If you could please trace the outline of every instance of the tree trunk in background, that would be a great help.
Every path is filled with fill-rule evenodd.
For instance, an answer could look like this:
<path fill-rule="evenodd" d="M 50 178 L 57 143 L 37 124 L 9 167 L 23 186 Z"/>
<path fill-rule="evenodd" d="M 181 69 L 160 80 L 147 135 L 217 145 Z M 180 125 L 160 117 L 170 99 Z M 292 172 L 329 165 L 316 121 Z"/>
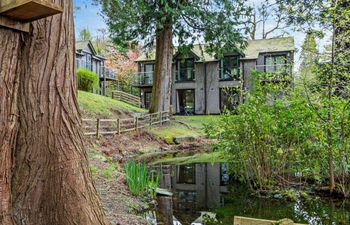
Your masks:
<path fill-rule="evenodd" d="M 6 29 L 0 28 L 0 41 L 1 45 L 0 52 L 0 225 L 12 225 L 11 210 L 11 189 L 10 185 L 11 181 L 12 157 L 16 138 L 18 123 L 17 97 L 18 93 L 18 75 L 17 66 L 20 59 L 20 34 Z"/>
<path fill-rule="evenodd" d="M 159 37 L 157 37 L 156 44 L 156 58 L 154 78 L 153 83 L 152 94 L 152 98 L 150 108 L 150 113 L 162 111 L 168 111 L 170 106 L 171 91 L 172 69 L 173 50 L 172 41 L 172 28 L 164 28 L 160 33 Z"/>
<path fill-rule="evenodd" d="M 87 157 L 84 150 L 80 130 L 80 114 L 76 97 L 75 58 L 75 50 L 73 18 L 73 8 L 71 0 L 55 0 L 55 3 L 60 4 L 64 10 L 63 14 L 32 22 L 29 34 L 21 34 L 0 28 L 0 40 L 2 44 L 0 51 L 0 59 L 1 71 L 0 84 L 1 102 L 0 109 L 1 121 L 0 141 L 1 145 L 0 184 L 0 216 L 1 224 L 12 224 L 9 212 L 12 211 L 13 224 L 20 225 L 100 225 L 109 224 L 106 220 L 89 171 Z M 20 54 L 22 59 L 17 63 Z"/>

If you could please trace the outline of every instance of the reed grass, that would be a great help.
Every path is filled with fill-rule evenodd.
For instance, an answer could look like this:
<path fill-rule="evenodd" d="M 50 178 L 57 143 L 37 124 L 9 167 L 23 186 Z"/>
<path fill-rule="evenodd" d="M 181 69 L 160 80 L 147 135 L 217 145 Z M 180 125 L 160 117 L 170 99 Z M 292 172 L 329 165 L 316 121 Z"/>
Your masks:
<path fill-rule="evenodd" d="M 129 190 L 133 195 L 140 196 L 147 194 L 152 198 L 155 197 L 155 191 L 159 184 L 160 174 L 155 174 L 154 172 L 150 172 L 145 163 L 137 163 L 133 161 L 128 161 L 125 165 L 124 170 L 125 168 L 126 178 Z"/>

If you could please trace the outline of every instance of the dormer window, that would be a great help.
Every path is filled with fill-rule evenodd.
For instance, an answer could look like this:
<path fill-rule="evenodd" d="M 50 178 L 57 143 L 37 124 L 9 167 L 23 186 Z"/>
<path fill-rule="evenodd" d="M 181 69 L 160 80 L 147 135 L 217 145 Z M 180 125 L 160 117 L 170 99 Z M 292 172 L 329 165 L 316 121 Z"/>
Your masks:
<path fill-rule="evenodd" d="M 233 56 L 225 56 L 220 62 L 220 80 L 226 81 L 229 80 L 238 80 L 240 76 L 239 61 L 239 57 L 235 55 Z"/>
<path fill-rule="evenodd" d="M 270 73 L 283 72 L 287 72 L 287 55 L 271 55 L 269 56 L 265 56 L 265 72 Z"/>
<path fill-rule="evenodd" d="M 184 59 L 179 59 L 176 64 L 176 81 L 194 81 L 195 77 L 194 63 L 194 59 L 192 57 L 191 59 L 187 59 L 183 60 Z"/>

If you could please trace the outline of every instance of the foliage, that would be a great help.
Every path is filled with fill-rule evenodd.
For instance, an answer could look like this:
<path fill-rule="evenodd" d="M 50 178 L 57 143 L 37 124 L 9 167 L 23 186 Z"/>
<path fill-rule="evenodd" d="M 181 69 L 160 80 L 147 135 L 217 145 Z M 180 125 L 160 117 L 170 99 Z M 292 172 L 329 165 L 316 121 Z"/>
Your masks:
<path fill-rule="evenodd" d="M 311 0 L 306 2 L 299 0 L 288 1 L 286 0 L 277 0 L 281 11 L 288 13 L 288 20 L 290 24 L 297 24 L 301 28 L 305 27 L 308 29 L 320 29 L 320 33 L 328 31 L 332 32 L 331 56 L 329 60 L 323 62 L 318 65 L 315 72 L 318 78 L 318 86 L 312 90 L 317 92 L 316 98 L 312 99 L 308 96 L 308 100 L 321 123 L 324 131 L 323 144 L 327 151 L 327 155 L 329 179 L 329 186 L 332 193 L 336 187 L 336 178 L 339 187 L 345 196 L 348 194 L 350 188 L 349 179 L 346 178 L 349 174 L 347 167 L 348 156 L 347 147 L 348 149 L 347 135 L 339 135 L 339 133 L 348 133 L 348 122 L 347 122 L 350 91 L 350 48 L 350 2 L 346 0 Z M 305 84 L 305 91 L 310 88 Z M 339 167 L 343 171 L 339 175 Z M 340 143 L 346 147 L 339 147 Z M 337 154 L 339 149 L 342 154 Z"/>
<path fill-rule="evenodd" d="M 322 93 L 318 92 L 310 93 L 302 86 L 298 86 L 293 90 L 289 90 L 284 84 L 276 82 L 265 82 L 265 76 L 261 76 L 261 73 L 253 72 L 254 86 L 252 91 L 248 93 L 246 102 L 238 107 L 236 111 L 227 113 L 212 131 L 207 131 L 213 136 L 218 136 L 220 140 L 217 147 L 225 152 L 232 164 L 233 173 L 242 181 L 246 182 L 254 188 L 267 188 L 278 185 L 290 175 L 302 177 L 302 179 L 312 180 L 323 183 L 328 180 L 329 153 L 328 148 L 329 129 L 331 129 L 332 146 L 335 176 L 344 179 L 349 176 L 350 160 L 349 140 L 350 120 L 349 100 L 335 96 L 330 100 L 333 112 L 331 122 L 327 118 L 327 108 L 322 107 L 328 100 L 322 98 Z M 339 189 L 346 189 L 346 184 L 338 182 Z"/>
<path fill-rule="evenodd" d="M 155 191 L 159 184 L 160 174 L 155 174 L 154 170 L 150 172 L 145 163 L 137 163 L 133 161 L 128 161 L 125 165 L 125 170 L 127 183 L 129 188 L 129 191 L 134 195 L 141 196 L 147 194 L 151 197 L 155 197 Z"/>
<path fill-rule="evenodd" d="M 311 31 L 309 31 L 306 35 L 305 40 L 301 48 L 301 57 L 300 55 L 301 64 L 299 69 L 299 73 L 306 79 L 312 79 L 313 73 L 314 67 L 315 69 L 316 64 L 319 60 L 319 54 L 317 48 L 315 33 Z"/>
<path fill-rule="evenodd" d="M 101 175 L 106 178 L 109 179 L 111 179 L 117 170 L 118 169 L 118 165 L 114 163 L 110 162 L 109 163 L 108 167 L 102 170 L 101 173 L 102 171 Z"/>
<path fill-rule="evenodd" d="M 200 0 L 188 1 L 179 1 L 175 0 L 167 1 L 144 1 L 140 0 L 126 1 L 119 0 L 115 1 L 107 0 L 96 0 L 102 4 L 102 10 L 114 41 L 117 45 L 126 48 L 128 47 L 130 43 L 136 44 L 141 43 L 150 47 L 163 29 L 171 28 L 173 36 L 180 47 L 180 51 L 188 52 L 195 41 L 204 41 L 209 44 L 208 48 L 209 52 L 214 52 L 222 55 L 224 49 L 228 51 L 240 50 L 244 36 L 249 33 L 248 23 L 250 19 L 251 9 L 244 0 L 224 0 L 204 1 Z"/>
<path fill-rule="evenodd" d="M 81 41 L 90 41 L 92 40 L 92 36 L 89 30 L 87 29 L 89 28 L 85 28 L 81 30 L 80 29 L 78 40 Z"/>
<path fill-rule="evenodd" d="M 83 68 L 79 68 L 78 70 L 77 68 L 78 84 L 78 89 L 81 90 L 89 92 L 92 92 L 95 88 L 95 90 L 99 90 L 100 89 L 99 84 L 99 79 L 98 75 L 91 71 L 87 69 Z"/>

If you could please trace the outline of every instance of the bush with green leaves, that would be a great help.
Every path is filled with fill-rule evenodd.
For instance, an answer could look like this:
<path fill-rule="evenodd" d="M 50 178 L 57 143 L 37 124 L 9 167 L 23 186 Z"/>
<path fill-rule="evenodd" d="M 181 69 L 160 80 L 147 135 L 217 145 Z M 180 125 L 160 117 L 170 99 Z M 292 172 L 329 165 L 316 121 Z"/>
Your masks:
<path fill-rule="evenodd" d="M 83 68 L 79 68 L 78 70 L 77 68 L 78 84 L 78 89 L 81 90 L 89 92 L 92 92 L 95 88 L 95 90 L 99 90 L 99 79 L 98 75 L 91 71 L 87 69 Z"/>
<path fill-rule="evenodd" d="M 327 140 L 328 136 L 325 121 L 321 120 L 319 114 L 327 115 L 326 111 L 318 104 L 321 99 L 306 93 L 304 87 L 297 86 L 293 89 L 288 90 L 289 86 L 284 83 L 272 82 L 261 82 L 266 80 L 264 74 L 254 72 L 253 77 L 255 78 L 253 89 L 248 93 L 245 103 L 240 105 L 235 111 L 226 113 L 218 124 L 211 129 L 207 129 L 208 135 L 219 137 L 219 142 L 216 147 L 225 152 L 232 164 L 231 168 L 238 179 L 251 185 L 252 188 L 260 188 L 264 189 L 280 185 L 282 181 L 286 181 L 290 175 L 298 175 L 300 179 L 312 180 L 318 183 L 326 183 L 328 179 L 328 168 L 329 160 L 327 146 Z M 333 158 L 336 176 L 340 178 L 349 176 L 350 160 L 346 155 L 350 156 L 349 143 L 349 135 L 343 135 L 350 129 L 349 110 L 345 110 L 349 101 L 341 98 L 333 97 L 332 133 L 330 137 L 334 140 L 333 151 Z M 338 187 L 345 189 L 340 181 Z M 312 95 L 320 96 L 319 92 Z"/>

